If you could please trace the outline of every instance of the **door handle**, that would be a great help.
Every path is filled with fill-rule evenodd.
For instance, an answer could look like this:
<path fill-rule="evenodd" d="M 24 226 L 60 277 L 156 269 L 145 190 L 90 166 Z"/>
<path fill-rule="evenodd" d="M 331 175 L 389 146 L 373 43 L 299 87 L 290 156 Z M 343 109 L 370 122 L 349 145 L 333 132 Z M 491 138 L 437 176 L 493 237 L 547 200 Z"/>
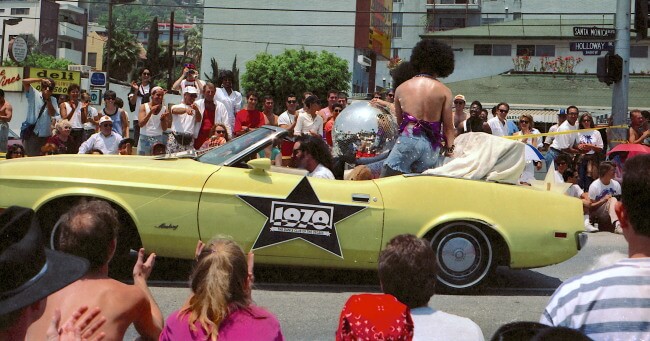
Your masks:
<path fill-rule="evenodd" d="M 368 194 L 364 194 L 354 193 L 356 194 L 352 194 L 352 200 L 355 202 L 364 202 L 368 203 L 370 201 L 370 197 Z"/>

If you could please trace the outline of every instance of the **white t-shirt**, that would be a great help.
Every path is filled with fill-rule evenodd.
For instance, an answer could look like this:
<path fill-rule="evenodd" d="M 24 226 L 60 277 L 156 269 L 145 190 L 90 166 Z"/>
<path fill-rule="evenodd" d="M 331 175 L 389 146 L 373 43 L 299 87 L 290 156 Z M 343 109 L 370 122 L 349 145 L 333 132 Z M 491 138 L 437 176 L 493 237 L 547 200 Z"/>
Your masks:
<path fill-rule="evenodd" d="M 603 184 L 600 178 L 592 182 L 592 183 L 589 187 L 589 198 L 594 201 L 598 201 L 608 194 L 614 196 L 621 195 L 621 186 L 617 181 L 612 179 L 608 185 Z"/>
<path fill-rule="evenodd" d="M 559 150 L 561 150 L 569 148 L 578 143 L 579 133 L 571 133 L 569 134 L 565 134 L 557 135 L 550 146 L 552 148 Z M 558 128 L 557 132 L 562 132 L 574 130 L 578 130 L 578 122 L 576 121 L 574 125 L 571 125 L 568 120 L 561 124 Z"/>
<path fill-rule="evenodd" d="M 278 126 L 282 125 L 286 125 L 290 126 L 294 123 L 295 119 L 295 116 L 287 111 L 284 111 L 278 118 L 278 122 L 277 120 Z"/>
<path fill-rule="evenodd" d="M 185 113 L 180 115 L 176 114 L 172 114 L 172 121 L 171 130 L 176 133 L 190 134 L 194 135 L 194 127 L 196 123 L 194 114 L 192 115 Z M 191 106 L 184 103 L 183 103 L 172 106 L 172 112 L 177 108 L 182 108 L 184 109 L 191 108 Z"/>
<path fill-rule="evenodd" d="M 217 88 L 215 98 L 225 106 L 228 113 L 230 127 L 234 127 L 235 121 L 236 113 L 241 110 L 242 100 L 242 96 L 240 92 L 233 90 L 229 95 L 224 88 Z"/>
<path fill-rule="evenodd" d="M 581 132 L 579 135 L 579 143 L 590 144 L 594 145 L 598 147 L 603 148 L 604 145 L 603 142 L 600 132 L 596 130 L 592 130 L 594 131 L 585 132 Z M 587 154 L 594 154 L 595 152 L 596 151 L 590 150 Z"/>
<path fill-rule="evenodd" d="M 88 120 L 87 122 L 83 124 L 83 128 L 87 130 L 92 130 L 96 129 L 96 125 L 94 122 L 94 118 L 98 116 L 98 112 L 97 109 L 89 105 L 88 108 Z"/>
<path fill-rule="evenodd" d="M 430 307 L 411 308 L 410 312 L 414 325 L 414 336 L 413 340 L 452 340 L 475 341 L 483 341 L 484 337 L 481 329 L 476 323 L 469 319 L 433 309 Z"/>
<path fill-rule="evenodd" d="M 133 94 L 129 94 L 129 98 L 133 96 L 137 96 L 135 106 L 136 109 L 132 112 L 129 118 L 131 122 L 136 121 L 138 120 L 139 110 L 142 103 L 142 96 L 150 93 L 151 88 L 150 84 L 145 85 L 139 84 L 137 93 Z"/>
<path fill-rule="evenodd" d="M 72 130 L 73 129 L 82 129 L 83 127 L 81 116 L 82 115 L 81 110 L 81 103 L 77 101 L 77 106 L 72 114 L 68 119 L 71 125 Z M 64 103 L 66 110 L 66 114 L 70 115 L 69 114 L 72 110 L 72 108 L 69 102 L 64 102 Z"/>
<path fill-rule="evenodd" d="M 584 192 L 580 186 L 576 184 L 573 184 L 567 189 L 566 194 L 572 197 L 573 197 L 581 199 Z"/>
<path fill-rule="evenodd" d="M 555 182 L 558 183 L 563 183 L 565 182 L 563 176 L 559 171 L 555 170 Z"/>
<path fill-rule="evenodd" d="M 317 114 L 313 118 L 308 112 L 300 113 L 294 130 L 294 135 L 309 134 L 310 130 L 317 133 L 321 136 L 323 136 L 323 120 L 321 116 Z"/>
<path fill-rule="evenodd" d="M 550 145 L 553 141 L 555 137 L 555 136 L 551 135 L 553 136 L 546 136 L 544 143 Z M 557 130 L 559 126 L 558 124 L 554 124 L 549 128 L 548 133 L 558 132 L 557 131 Z"/>
<path fill-rule="evenodd" d="M 506 136 L 508 132 L 507 125 L 506 127 L 507 121 L 503 123 L 500 121 L 498 117 L 492 117 L 494 118 L 490 118 L 487 122 L 489 125 L 491 129 L 492 133 L 492 135 L 499 136 Z"/>
<path fill-rule="evenodd" d="M 158 114 L 152 114 L 144 127 L 141 128 L 141 135 L 151 137 L 160 136 L 163 132 L 161 124 L 161 116 L 166 112 L 167 108 L 166 106 L 162 106 Z M 145 103 L 145 114 L 148 115 L 151 110 L 150 103 Z"/>
<path fill-rule="evenodd" d="M 111 130 L 111 135 L 105 137 L 101 132 L 91 135 L 87 140 L 83 142 L 79 148 L 78 154 L 85 154 L 95 149 L 102 151 L 102 153 L 106 155 L 111 154 L 115 155 L 118 154 L 118 148 L 119 144 L 123 138 L 118 134 Z"/>
<path fill-rule="evenodd" d="M 182 80 L 180 84 L 181 91 L 181 97 L 184 95 L 187 87 L 191 86 L 198 90 L 197 91 L 197 99 L 201 99 L 202 98 L 202 94 L 199 88 L 198 84 L 204 85 L 202 81 L 196 78 L 195 79 L 194 81 L 188 81 L 185 79 Z"/>
<path fill-rule="evenodd" d="M 334 180 L 335 178 L 332 172 L 327 168 L 321 164 L 318 164 L 316 168 L 306 176 L 320 178 L 330 179 Z"/>

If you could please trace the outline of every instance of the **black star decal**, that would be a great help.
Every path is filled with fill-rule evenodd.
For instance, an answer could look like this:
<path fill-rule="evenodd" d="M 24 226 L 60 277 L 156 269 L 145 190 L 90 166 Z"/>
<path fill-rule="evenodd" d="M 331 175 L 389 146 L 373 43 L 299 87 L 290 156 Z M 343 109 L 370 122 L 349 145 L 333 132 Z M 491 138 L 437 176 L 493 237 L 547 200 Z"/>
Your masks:
<path fill-rule="evenodd" d="M 252 248 L 253 250 L 277 244 L 296 239 L 301 239 L 338 256 L 343 257 L 335 226 L 339 222 L 366 208 L 362 206 L 343 205 L 320 202 L 307 177 L 304 177 L 288 196 L 284 199 L 257 197 L 239 195 L 239 198 L 267 217 L 267 219 Z"/>

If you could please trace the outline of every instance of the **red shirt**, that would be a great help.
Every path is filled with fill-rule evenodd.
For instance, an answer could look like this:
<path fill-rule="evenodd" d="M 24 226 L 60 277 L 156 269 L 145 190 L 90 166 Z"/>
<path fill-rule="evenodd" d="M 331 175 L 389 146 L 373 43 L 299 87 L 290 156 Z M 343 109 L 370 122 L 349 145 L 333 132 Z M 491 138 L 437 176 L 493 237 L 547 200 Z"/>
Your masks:
<path fill-rule="evenodd" d="M 262 111 L 256 110 L 251 110 L 243 109 L 236 113 L 234 132 L 236 136 L 240 135 L 244 133 L 243 127 L 247 127 L 250 129 L 258 128 L 265 124 L 265 117 Z"/>

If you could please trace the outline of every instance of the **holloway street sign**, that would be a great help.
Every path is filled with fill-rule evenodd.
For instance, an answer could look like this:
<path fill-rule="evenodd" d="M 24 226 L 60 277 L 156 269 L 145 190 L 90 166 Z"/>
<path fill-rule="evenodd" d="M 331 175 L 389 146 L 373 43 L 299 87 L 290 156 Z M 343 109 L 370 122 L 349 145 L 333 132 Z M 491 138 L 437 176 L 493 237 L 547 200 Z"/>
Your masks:
<path fill-rule="evenodd" d="M 609 51 L 614 50 L 614 42 L 597 41 L 593 42 L 570 42 L 570 51 L 582 51 L 584 55 L 600 55 L 602 51 Z"/>

